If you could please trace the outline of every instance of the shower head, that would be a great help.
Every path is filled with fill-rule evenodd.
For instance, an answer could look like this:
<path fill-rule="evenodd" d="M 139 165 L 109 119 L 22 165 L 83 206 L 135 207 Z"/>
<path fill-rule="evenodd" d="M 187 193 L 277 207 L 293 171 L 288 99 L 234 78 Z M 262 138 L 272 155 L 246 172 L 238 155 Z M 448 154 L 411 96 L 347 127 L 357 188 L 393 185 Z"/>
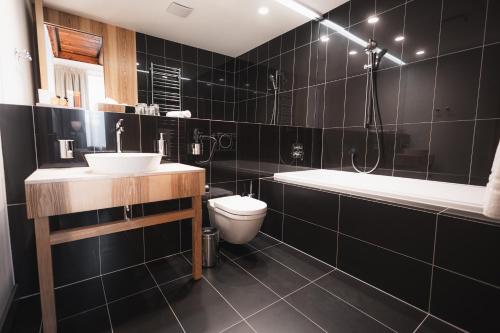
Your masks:
<path fill-rule="evenodd" d="M 276 80 L 274 75 L 272 73 L 271 75 L 270 73 L 269 78 L 272 83 L 273 87 L 274 90 L 278 90 L 278 88 Z"/>
<path fill-rule="evenodd" d="M 381 49 L 377 54 L 376 52 L 375 59 L 375 69 L 378 69 L 380 65 L 380 63 L 382 59 L 387 52 L 389 50 L 385 49 Z"/>

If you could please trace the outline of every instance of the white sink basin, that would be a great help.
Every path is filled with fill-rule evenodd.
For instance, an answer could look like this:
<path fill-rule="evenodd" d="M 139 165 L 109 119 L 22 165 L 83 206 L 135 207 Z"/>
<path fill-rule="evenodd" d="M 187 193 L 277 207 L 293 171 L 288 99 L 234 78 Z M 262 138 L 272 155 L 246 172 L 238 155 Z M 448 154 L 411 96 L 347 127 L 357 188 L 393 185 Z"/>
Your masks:
<path fill-rule="evenodd" d="M 85 157 L 93 173 L 106 174 L 131 174 L 155 171 L 160 165 L 162 156 L 160 154 L 148 153 L 97 153 L 95 154 L 86 154 Z"/>

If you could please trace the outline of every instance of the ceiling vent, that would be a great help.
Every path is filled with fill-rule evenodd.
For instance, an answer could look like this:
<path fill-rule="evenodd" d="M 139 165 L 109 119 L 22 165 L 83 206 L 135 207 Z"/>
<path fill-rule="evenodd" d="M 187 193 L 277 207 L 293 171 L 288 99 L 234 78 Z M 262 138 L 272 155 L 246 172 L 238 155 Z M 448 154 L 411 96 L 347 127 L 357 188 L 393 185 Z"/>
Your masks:
<path fill-rule="evenodd" d="M 176 2 L 172 2 L 167 9 L 167 13 L 168 12 L 179 17 L 185 18 L 190 15 L 193 10 L 193 8 L 180 4 Z"/>

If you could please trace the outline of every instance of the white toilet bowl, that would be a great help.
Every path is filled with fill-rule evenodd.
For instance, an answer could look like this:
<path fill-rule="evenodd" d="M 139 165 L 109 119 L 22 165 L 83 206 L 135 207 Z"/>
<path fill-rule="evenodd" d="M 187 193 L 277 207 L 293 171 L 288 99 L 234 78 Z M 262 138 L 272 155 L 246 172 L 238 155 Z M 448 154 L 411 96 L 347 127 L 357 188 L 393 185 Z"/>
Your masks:
<path fill-rule="evenodd" d="M 256 236 L 260 229 L 267 212 L 267 204 L 259 200 L 249 197 L 244 197 L 236 195 L 208 200 L 208 208 L 210 223 L 219 230 L 221 237 L 227 242 L 235 244 L 243 244 L 249 242 Z"/>

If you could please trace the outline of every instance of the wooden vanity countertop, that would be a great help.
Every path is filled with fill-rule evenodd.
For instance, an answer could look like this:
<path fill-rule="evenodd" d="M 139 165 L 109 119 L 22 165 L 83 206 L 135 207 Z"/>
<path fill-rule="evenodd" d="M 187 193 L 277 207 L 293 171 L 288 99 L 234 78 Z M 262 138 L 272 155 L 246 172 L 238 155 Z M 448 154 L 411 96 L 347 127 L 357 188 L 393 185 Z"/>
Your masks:
<path fill-rule="evenodd" d="M 28 217 L 33 218 L 51 216 L 99 209 L 168 200 L 204 195 L 205 189 L 205 169 L 177 163 L 167 163 L 161 165 L 157 170 L 138 174 L 117 174 L 109 175 L 92 173 L 89 167 L 50 169 L 38 169 L 25 180 L 26 198 Z"/>

